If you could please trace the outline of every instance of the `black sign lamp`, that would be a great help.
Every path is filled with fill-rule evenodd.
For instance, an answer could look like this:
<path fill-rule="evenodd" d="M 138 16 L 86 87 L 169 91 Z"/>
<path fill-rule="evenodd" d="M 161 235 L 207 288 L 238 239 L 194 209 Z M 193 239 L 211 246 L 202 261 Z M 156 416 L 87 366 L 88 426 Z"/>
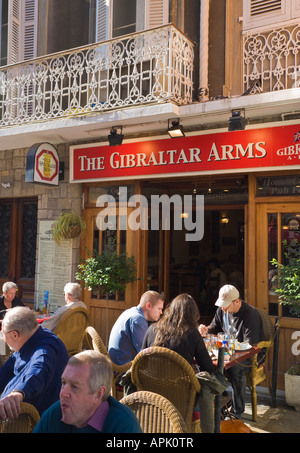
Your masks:
<path fill-rule="evenodd" d="M 117 132 L 117 128 L 115 127 L 112 128 L 110 132 L 110 135 L 108 135 L 108 139 L 110 146 L 112 146 L 121 145 L 123 141 L 124 136 L 122 133 L 122 126 L 120 126 L 119 125 L 121 132 L 119 135 Z"/>
<path fill-rule="evenodd" d="M 244 130 L 245 128 L 246 123 L 245 114 L 244 110 L 232 110 L 232 115 L 229 119 L 229 126 L 228 131 L 231 131 Z"/>
<path fill-rule="evenodd" d="M 171 138 L 183 137 L 185 136 L 183 127 L 180 123 L 179 119 L 176 119 L 176 120 L 168 120 L 168 133 Z M 172 126 L 170 126 L 170 121 L 171 121 Z"/>

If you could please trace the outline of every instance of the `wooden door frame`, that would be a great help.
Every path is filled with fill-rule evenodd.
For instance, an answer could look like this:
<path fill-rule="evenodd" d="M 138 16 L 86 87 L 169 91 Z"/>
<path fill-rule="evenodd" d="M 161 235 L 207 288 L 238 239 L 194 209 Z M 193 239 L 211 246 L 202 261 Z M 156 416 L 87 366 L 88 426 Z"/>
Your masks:
<path fill-rule="evenodd" d="M 100 213 L 101 208 L 88 208 L 83 211 L 83 216 L 86 222 L 86 229 L 87 233 L 84 238 L 81 251 L 82 251 L 81 255 L 84 259 L 88 256 L 88 252 L 93 250 L 93 237 L 91 233 L 94 231 L 94 221 L 95 217 Z M 133 283 L 134 284 L 127 285 L 125 293 L 125 300 L 117 301 L 109 300 L 110 308 L 115 309 L 113 308 L 124 310 L 135 304 L 136 301 L 134 296 L 136 289 L 137 282 Z M 133 237 L 133 233 L 128 234 L 131 230 L 127 228 L 126 250 L 129 256 L 138 256 L 138 242 L 134 241 Z M 93 305 L 97 307 L 102 308 L 106 307 L 106 299 L 97 299 L 91 297 L 91 291 L 85 289 L 85 301 L 89 307 L 90 306 Z"/>

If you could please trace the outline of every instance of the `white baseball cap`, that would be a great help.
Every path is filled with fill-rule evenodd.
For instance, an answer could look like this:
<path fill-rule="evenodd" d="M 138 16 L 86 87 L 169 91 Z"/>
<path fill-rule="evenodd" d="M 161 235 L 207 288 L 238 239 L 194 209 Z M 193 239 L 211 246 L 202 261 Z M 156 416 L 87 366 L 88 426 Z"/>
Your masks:
<path fill-rule="evenodd" d="M 222 287 L 219 292 L 219 296 L 217 301 L 216 301 L 215 305 L 223 308 L 227 308 L 232 302 L 239 298 L 239 292 L 234 286 L 227 284 Z"/>

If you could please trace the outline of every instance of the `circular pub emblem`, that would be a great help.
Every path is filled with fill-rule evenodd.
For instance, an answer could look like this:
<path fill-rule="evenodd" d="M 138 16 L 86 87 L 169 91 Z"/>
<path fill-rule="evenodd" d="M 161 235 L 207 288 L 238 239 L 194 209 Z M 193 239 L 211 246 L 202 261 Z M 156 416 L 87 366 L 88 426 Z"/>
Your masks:
<path fill-rule="evenodd" d="M 33 145 L 29 150 L 27 158 L 26 179 L 27 182 L 34 182 L 54 185 L 58 185 L 59 175 L 59 157 L 56 148 L 52 145 L 48 143 L 41 143 Z"/>

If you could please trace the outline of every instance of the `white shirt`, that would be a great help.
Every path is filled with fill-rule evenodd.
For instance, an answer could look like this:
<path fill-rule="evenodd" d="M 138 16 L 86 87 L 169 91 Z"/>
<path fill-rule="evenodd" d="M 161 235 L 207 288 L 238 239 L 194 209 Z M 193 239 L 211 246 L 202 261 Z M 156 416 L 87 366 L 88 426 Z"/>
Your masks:
<path fill-rule="evenodd" d="M 87 307 L 85 303 L 81 301 L 77 301 L 73 302 L 70 302 L 59 308 L 50 318 L 42 322 L 42 327 L 47 329 L 53 331 L 62 315 L 64 315 L 68 309 L 81 306 L 82 307 L 86 309 L 87 309 Z"/>

